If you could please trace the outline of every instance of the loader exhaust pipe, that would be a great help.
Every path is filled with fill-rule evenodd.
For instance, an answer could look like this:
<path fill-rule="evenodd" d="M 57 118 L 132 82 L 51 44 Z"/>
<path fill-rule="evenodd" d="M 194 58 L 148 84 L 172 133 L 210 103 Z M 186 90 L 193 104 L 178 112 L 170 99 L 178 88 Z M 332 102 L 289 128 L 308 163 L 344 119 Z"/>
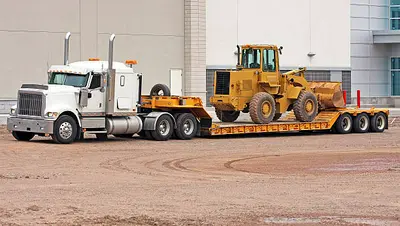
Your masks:
<path fill-rule="evenodd" d="M 64 44 L 64 65 L 68 65 L 69 63 L 69 45 L 71 34 L 72 33 L 68 32 L 65 37 Z"/>
<path fill-rule="evenodd" d="M 239 67 L 240 63 L 240 53 L 241 55 L 240 47 L 241 46 L 237 45 L 237 64 Z"/>

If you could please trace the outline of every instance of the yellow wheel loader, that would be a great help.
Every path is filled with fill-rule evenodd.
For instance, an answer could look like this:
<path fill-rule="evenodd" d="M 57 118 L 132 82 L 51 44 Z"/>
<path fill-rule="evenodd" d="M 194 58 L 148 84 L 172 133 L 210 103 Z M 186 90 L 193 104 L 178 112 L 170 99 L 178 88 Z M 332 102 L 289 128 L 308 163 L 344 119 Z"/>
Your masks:
<path fill-rule="evenodd" d="M 282 52 L 283 47 L 278 48 L 276 45 L 246 45 L 242 46 L 237 46 L 238 50 L 238 62 L 235 70 L 216 71 L 214 81 L 214 95 L 210 99 L 211 104 L 215 107 L 217 117 L 223 122 L 232 122 L 239 118 L 240 112 L 249 113 L 254 123 L 261 124 L 266 124 L 279 119 L 283 113 L 288 111 L 293 110 L 298 121 L 305 122 L 312 122 L 317 115 L 319 110 L 343 107 L 344 101 L 339 82 L 308 82 L 305 78 L 305 74 L 306 68 L 302 68 L 281 74 L 279 70 L 279 56 Z"/>

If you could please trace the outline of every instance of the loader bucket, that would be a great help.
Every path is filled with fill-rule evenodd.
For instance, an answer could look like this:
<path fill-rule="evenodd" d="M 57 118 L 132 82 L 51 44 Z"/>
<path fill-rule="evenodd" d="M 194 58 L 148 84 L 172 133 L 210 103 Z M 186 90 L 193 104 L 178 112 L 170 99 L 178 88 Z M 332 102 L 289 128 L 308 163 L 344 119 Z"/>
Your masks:
<path fill-rule="evenodd" d="M 343 95 L 343 93 L 341 89 L 341 83 L 339 82 L 309 82 L 310 87 L 316 96 L 319 103 L 322 108 L 323 109 L 336 108 L 340 108 L 345 106 Z"/>

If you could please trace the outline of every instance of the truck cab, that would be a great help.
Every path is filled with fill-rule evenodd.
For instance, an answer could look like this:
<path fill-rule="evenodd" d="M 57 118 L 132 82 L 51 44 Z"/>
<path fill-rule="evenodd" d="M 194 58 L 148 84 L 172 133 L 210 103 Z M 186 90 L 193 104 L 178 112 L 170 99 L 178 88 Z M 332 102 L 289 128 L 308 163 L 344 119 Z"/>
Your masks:
<path fill-rule="evenodd" d="M 140 112 L 141 104 L 142 74 L 134 72 L 133 65 L 138 63 L 134 60 L 128 60 L 124 63 L 113 61 L 113 47 L 115 35 L 111 35 L 109 43 L 109 54 L 108 61 L 101 61 L 95 58 L 84 61 L 69 63 L 68 57 L 70 32 L 65 39 L 64 65 L 53 65 L 48 70 L 48 84 L 23 84 L 18 91 L 18 98 L 17 105 L 13 107 L 7 120 L 7 128 L 17 140 L 28 141 L 36 135 L 45 136 L 49 135 L 58 143 L 71 143 L 75 140 L 82 138 L 84 133 L 94 133 L 98 139 L 105 140 L 109 134 L 119 137 L 131 137 L 135 134 L 147 130 L 149 134 L 153 131 L 155 137 L 160 140 L 166 140 L 171 136 L 176 126 L 174 117 L 169 112 L 157 112 L 147 111 L 146 113 Z M 165 85 L 158 84 L 154 87 L 161 87 L 162 91 L 168 95 L 169 91 Z M 163 128 L 158 129 L 159 119 L 164 119 Z M 159 93 L 160 89 L 154 89 L 151 93 Z"/>

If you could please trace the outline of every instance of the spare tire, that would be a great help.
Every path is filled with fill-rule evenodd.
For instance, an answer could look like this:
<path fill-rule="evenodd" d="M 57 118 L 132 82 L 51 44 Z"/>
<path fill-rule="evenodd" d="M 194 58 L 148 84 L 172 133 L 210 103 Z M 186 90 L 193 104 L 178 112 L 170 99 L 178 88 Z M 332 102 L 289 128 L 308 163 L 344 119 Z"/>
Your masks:
<path fill-rule="evenodd" d="M 150 96 L 171 96 L 171 94 L 170 90 L 168 86 L 164 84 L 157 84 L 155 85 L 154 85 L 150 92 Z"/>

